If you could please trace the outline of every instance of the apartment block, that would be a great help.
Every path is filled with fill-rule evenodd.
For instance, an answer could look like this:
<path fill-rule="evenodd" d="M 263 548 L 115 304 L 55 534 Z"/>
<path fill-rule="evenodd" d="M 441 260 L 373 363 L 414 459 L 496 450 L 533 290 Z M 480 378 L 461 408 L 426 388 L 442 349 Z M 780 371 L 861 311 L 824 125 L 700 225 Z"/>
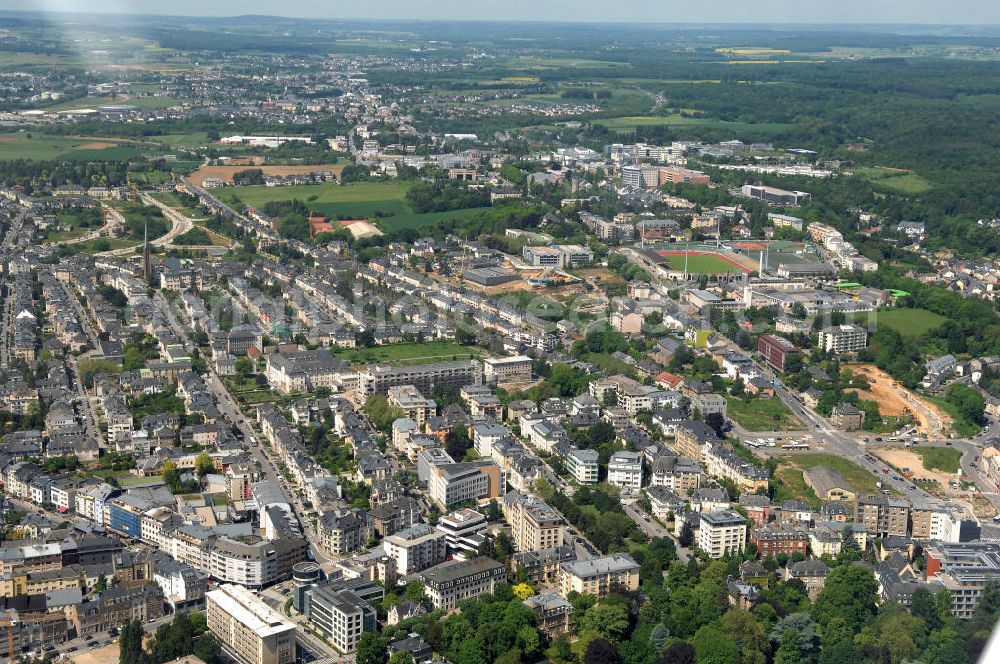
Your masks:
<path fill-rule="evenodd" d="M 565 457 L 565 461 L 566 469 L 579 484 L 597 484 L 599 476 L 598 460 L 599 456 L 597 450 L 572 448 Z"/>
<path fill-rule="evenodd" d="M 414 385 L 402 385 L 391 388 L 387 391 L 387 399 L 390 405 L 397 407 L 402 411 L 402 416 L 414 420 L 422 428 L 427 419 L 437 414 L 437 404 L 433 399 L 425 398 Z"/>
<path fill-rule="evenodd" d="M 910 507 L 906 500 L 873 494 L 857 496 L 855 508 L 855 522 L 861 524 L 871 533 L 881 537 L 892 535 L 901 536 L 907 536 Z"/>
<path fill-rule="evenodd" d="M 721 510 L 701 514 L 701 522 L 698 531 L 698 546 L 708 554 L 710 558 L 719 558 L 741 552 L 745 548 L 747 531 L 746 520 L 740 513 L 730 510 Z"/>
<path fill-rule="evenodd" d="M 532 373 L 532 358 L 522 355 L 504 358 L 489 358 L 484 361 L 484 378 L 487 384 L 496 384 L 526 382 L 530 381 Z"/>
<path fill-rule="evenodd" d="M 397 572 L 401 575 L 406 575 L 421 571 L 445 561 L 447 553 L 447 541 L 444 533 L 425 523 L 419 523 L 384 538 L 383 545 L 386 555 L 395 560 Z"/>
<path fill-rule="evenodd" d="M 540 499 L 529 495 L 524 495 L 516 491 L 511 491 L 504 497 L 502 508 L 505 518 L 511 527 L 513 540 L 518 551 L 532 551 L 562 546 L 564 539 L 564 530 L 563 519 L 560 513 Z"/>
<path fill-rule="evenodd" d="M 412 385 L 423 394 L 431 394 L 438 385 L 460 388 L 466 385 L 483 383 L 483 371 L 479 362 L 472 360 L 397 367 L 370 366 L 359 374 L 359 394 L 366 398 L 374 394 L 386 394 L 389 388 L 404 385 Z"/>
<path fill-rule="evenodd" d="M 586 560 L 566 562 L 561 566 L 560 587 L 561 594 L 565 596 L 574 591 L 583 594 L 602 596 L 618 591 L 634 591 L 638 589 L 640 565 L 628 554 L 613 554 Z"/>
<path fill-rule="evenodd" d="M 817 341 L 817 347 L 825 352 L 833 353 L 837 355 L 855 353 L 865 347 L 867 343 L 867 330 L 858 325 L 847 324 L 827 327 L 819 331 Z"/>
<path fill-rule="evenodd" d="M 635 494 L 641 489 L 643 478 L 643 463 L 639 453 L 625 450 L 613 452 L 610 458 L 608 466 L 608 475 L 607 480 L 609 484 L 620 487 L 627 493 Z"/>

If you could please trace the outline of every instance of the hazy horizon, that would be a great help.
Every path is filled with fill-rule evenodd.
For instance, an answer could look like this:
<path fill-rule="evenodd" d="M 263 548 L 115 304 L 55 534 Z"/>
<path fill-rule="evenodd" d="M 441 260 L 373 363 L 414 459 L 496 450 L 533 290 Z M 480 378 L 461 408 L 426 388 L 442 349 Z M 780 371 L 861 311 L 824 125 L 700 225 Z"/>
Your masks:
<path fill-rule="evenodd" d="M 0 0 L 0 10 L 58 13 L 189 16 L 194 17 L 230 17 L 253 14 L 283 18 L 402 20 L 524 21 L 681 23 L 728 24 L 737 23 L 760 24 L 845 25 L 885 24 L 936 25 L 1000 25 L 1000 3 L 977 0 L 956 0 L 946 5 L 928 0 L 846 0 L 836 3 L 813 0 L 767 0 L 756 2 L 748 0 L 711 0 L 701 3 L 685 3 L 667 0 L 623 0 L 613 3 L 590 0 L 551 0 L 541 3 L 524 0 L 483 0 L 475 4 L 459 0 L 384 0 L 376 5 L 361 3 L 342 4 L 313 0 L 291 0 L 282 4 L 279 12 L 273 3 L 260 0 L 245 0 L 236 10 L 231 3 L 210 3 L 194 0 L 145 0 L 141 3 L 122 0 Z"/>

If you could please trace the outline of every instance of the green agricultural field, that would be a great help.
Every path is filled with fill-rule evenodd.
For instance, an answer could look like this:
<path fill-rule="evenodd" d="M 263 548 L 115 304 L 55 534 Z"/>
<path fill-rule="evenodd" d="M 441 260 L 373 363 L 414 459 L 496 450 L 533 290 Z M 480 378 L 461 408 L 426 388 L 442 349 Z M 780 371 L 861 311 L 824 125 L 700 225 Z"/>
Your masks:
<path fill-rule="evenodd" d="M 689 272 L 699 274 L 721 274 L 742 272 L 741 270 L 721 257 L 714 255 L 703 255 L 696 254 L 687 256 L 687 267 Z M 665 257 L 671 268 L 675 270 L 683 270 L 685 266 L 685 256 L 681 255 L 670 255 Z"/>
<path fill-rule="evenodd" d="M 359 218 L 366 218 L 376 212 L 403 214 L 412 212 L 406 202 L 405 196 L 409 188 L 409 183 L 393 181 L 389 182 L 364 182 L 342 185 L 332 183 L 278 187 L 267 187 L 262 185 L 230 187 L 220 190 L 220 198 L 229 202 L 241 201 L 257 208 L 268 202 L 297 199 L 303 201 L 312 209 L 334 217 L 341 215 Z"/>
<path fill-rule="evenodd" d="M 513 58 L 504 64 L 511 69 L 546 69 L 569 68 L 604 69 L 616 69 L 630 66 L 630 63 L 596 60 L 568 58 L 551 58 L 527 56 Z"/>
<path fill-rule="evenodd" d="M 333 355 L 351 364 L 363 364 L 374 363 L 396 365 L 402 365 L 466 359 L 479 359 L 483 357 L 483 351 L 475 347 L 464 346 L 448 341 L 429 341 L 431 342 L 394 344 L 383 346 L 336 350 Z"/>
<path fill-rule="evenodd" d="M 782 457 L 783 463 L 791 464 L 804 471 L 808 470 L 817 466 L 825 466 L 839 472 L 854 492 L 859 493 L 878 493 L 875 476 L 857 464 L 847 459 L 835 455 L 820 453 L 805 453 Z"/>
<path fill-rule="evenodd" d="M 938 327 L 949 319 L 928 310 L 916 308 L 900 308 L 902 309 L 881 310 L 877 312 L 877 322 L 879 327 L 883 326 L 893 330 L 903 336 L 910 337 L 916 337 L 924 334 Z"/>
<path fill-rule="evenodd" d="M 727 398 L 727 412 L 728 416 L 747 431 L 786 431 L 802 429 L 802 424 L 779 398 L 757 398 L 745 403 L 741 398 Z"/>

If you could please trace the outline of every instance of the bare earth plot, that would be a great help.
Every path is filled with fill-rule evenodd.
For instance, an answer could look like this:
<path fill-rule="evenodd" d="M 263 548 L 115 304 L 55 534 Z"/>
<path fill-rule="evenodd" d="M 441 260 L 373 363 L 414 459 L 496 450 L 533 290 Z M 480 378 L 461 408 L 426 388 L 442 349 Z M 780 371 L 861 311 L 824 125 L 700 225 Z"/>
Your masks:
<path fill-rule="evenodd" d="M 876 401 L 882 414 L 889 416 L 912 415 L 919 433 L 926 433 L 931 438 L 941 437 L 943 431 L 950 429 L 953 423 L 952 418 L 938 407 L 912 392 L 896 384 L 893 378 L 873 365 L 852 365 L 848 367 L 855 375 L 867 377 L 870 384 L 868 390 L 858 391 L 860 398 Z"/>
<path fill-rule="evenodd" d="M 893 466 L 900 469 L 908 468 L 914 473 L 913 480 L 928 479 L 937 481 L 943 490 L 947 490 L 949 482 L 956 479 L 956 474 L 952 472 L 946 472 L 940 469 L 930 469 L 925 467 L 923 458 L 919 454 L 904 448 L 878 448 L 873 450 L 877 455 Z"/>
<path fill-rule="evenodd" d="M 107 664 L 110 662 L 117 662 L 119 659 L 119 646 L 116 642 L 109 645 L 91 650 L 83 650 L 71 654 L 71 661 L 75 664 Z"/>

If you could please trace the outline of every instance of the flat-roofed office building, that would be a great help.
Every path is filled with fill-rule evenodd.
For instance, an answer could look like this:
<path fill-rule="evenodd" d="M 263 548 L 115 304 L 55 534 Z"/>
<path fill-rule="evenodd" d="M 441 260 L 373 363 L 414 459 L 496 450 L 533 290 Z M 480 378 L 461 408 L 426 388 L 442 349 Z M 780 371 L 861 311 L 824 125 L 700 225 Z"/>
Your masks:
<path fill-rule="evenodd" d="M 296 660 L 296 626 L 267 605 L 248 589 L 232 584 L 224 584 L 205 594 L 208 628 L 219 640 L 225 653 L 243 664 L 293 664 Z"/>

